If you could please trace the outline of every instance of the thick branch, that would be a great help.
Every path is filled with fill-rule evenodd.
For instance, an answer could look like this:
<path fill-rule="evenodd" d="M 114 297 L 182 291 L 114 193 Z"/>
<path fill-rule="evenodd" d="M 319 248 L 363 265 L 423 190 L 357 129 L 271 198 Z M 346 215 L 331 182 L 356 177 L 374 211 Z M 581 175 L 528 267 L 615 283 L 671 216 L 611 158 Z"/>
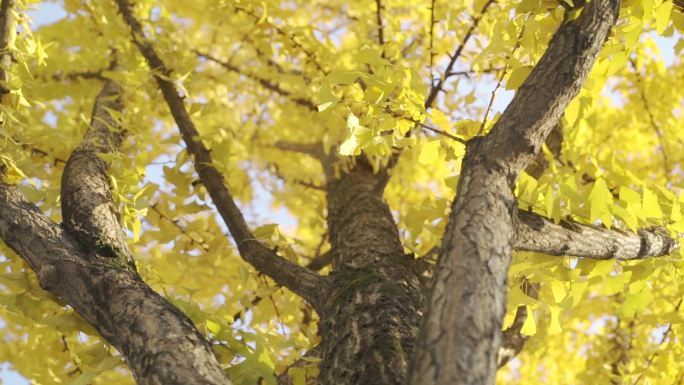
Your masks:
<path fill-rule="evenodd" d="M 123 108 L 121 89 L 115 81 L 107 79 L 94 104 L 90 126 L 82 143 L 74 150 L 66 164 L 62 177 L 61 190 L 61 200 L 63 224 L 70 234 L 76 238 L 86 251 L 108 258 L 113 258 L 119 266 L 134 266 L 122 229 L 121 219 L 111 193 L 107 169 L 109 165 L 96 154 L 115 152 L 124 139 L 124 133 L 112 112 L 121 112 Z"/>
<path fill-rule="evenodd" d="M 531 251 L 554 255 L 568 255 L 602 260 L 606 259 L 631 260 L 668 255 L 675 251 L 679 246 L 676 240 L 671 237 L 664 229 L 656 228 L 639 230 L 637 234 L 615 230 L 563 220 L 558 224 L 531 212 L 523 211 L 518 211 L 516 223 L 516 234 L 515 249 L 522 251 Z"/>
<path fill-rule="evenodd" d="M 224 182 L 222 174 L 213 166 L 213 161 L 209 151 L 200 140 L 200 136 L 184 105 L 183 100 L 172 81 L 168 80 L 171 73 L 153 47 L 144 36 L 142 26 L 133 14 L 129 0 L 117 0 L 118 8 L 132 32 L 133 40 L 153 71 L 153 75 L 180 131 L 188 151 L 194 158 L 195 169 L 236 242 L 242 257 L 259 271 L 265 274 L 310 302 L 316 309 L 320 305 L 328 281 L 312 271 L 286 260 L 255 239 L 246 223 L 245 219 Z"/>
<path fill-rule="evenodd" d="M 45 216 L 13 187 L 0 184 L 0 236 L 8 246 L 24 259 L 37 275 L 41 287 L 59 297 L 71 306 L 123 355 L 140 385 L 168 384 L 206 384 L 225 385 L 229 383 L 209 345 L 194 327 L 191 321 L 165 299 L 149 288 L 134 271 L 120 268 L 99 260 L 93 261 L 77 241 L 67 234 L 66 230 Z"/>
<path fill-rule="evenodd" d="M 497 354 L 501 345 L 501 327 L 506 308 L 507 274 L 515 238 L 514 215 L 517 206 L 512 189 L 519 173 L 533 161 L 547 135 L 558 121 L 566 106 L 577 94 L 617 18 L 620 0 L 595 0 L 584 8 L 580 17 L 561 26 L 552 39 L 547 50 L 487 136 L 469 141 L 449 222 L 443 240 L 432 292 L 412 363 L 409 385 L 488 385 L 494 383 L 497 364 Z"/>

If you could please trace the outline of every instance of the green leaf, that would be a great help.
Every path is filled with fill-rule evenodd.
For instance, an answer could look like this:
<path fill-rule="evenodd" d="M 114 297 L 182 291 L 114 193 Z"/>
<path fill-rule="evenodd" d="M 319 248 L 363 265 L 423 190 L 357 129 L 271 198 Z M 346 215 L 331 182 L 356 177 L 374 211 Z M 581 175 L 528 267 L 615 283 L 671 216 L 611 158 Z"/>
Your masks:
<path fill-rule="evenodd" d="M 421 149 L 418 160 L 420 164 L 425 165 L 434 165 L 439 158 L 441 143 L 439 140 L 432 140 L 424 143 Z"/>
<path fill-rule="evenodd" d="M 527 306 L 527 317 L 520 331 L 522 335 L 531 336 L 536 334 L 536 322 L 534 317 L 534 313 L 533 309 L 529 306 Z"/>
<path fill-rule="evenodd" d="M 272 223 L 274 224 L 266 224 L 258 227 L 254 229 L 253 234 L 254 238 L 258 240 L 265 239 L 272 237 L 277 232 L 278 228 L 278 224 Z"/>
<path fill-rule="evenodd" d="M 647 188 L 644 188 L 643 199 L 643 215 L 648 218 L 662 219 L 664 216 L 663 212 L 658 201 L 658 197 L 654 192 Z"/>
<path fill-rule="evenodd" d="M 381 54 L 377 50 L 370 48 L 364 48 L 357 54 L 356 59 L 359 63 L 364 64 L 369 64 L 375 67 L 390 65 L 390 64 L 386 59 L 382 58 Z"/>
<path fill-rule="evenodd" d="M 550 315 L 550 319 L 548 333 L 550 335 L 556 335 L 562 332 L 562 329 L 560 321 L 560 313 L 562 310 L 562 308 L 557 306 L 549 306 Z"/>
<path fill-rule="evenodd" d="M 215 321 L 208 319 L 206 321 L 205 319 L 205 324 L 208 331 L 215 335 L 219 334 L 221 330 L 221 324 Z"/>
<path fill-rule="evenodd" d="M 605 227 L 611 228 L 612 224 L 612 214 L 609 207 L 612 206 L 612 195 L 604 179 L 600 178 L 595 182 L 589 197 L 590 203 L 590 220 L 593 222 L 600 218 Z"/>
<path fill-rule="evenodd" d="M 567 106 L 565 112 L 565 118 L 570 126 L 574 126 L 577 121 L 579 117 L 580 107 L 580 98 L 574 98 Z"/>
<path fill-rule="evenodd" d="M 445 114 L 440 111 L 436 109 L 433 109 L 431 113 L 431 120 L 441 129 L 447 132 L 451 131 L 451 124 L 449 120 Z"/>
<path fill-rule="evenodd" d="M 293 385 L 306 385 L 306 368 L 298 367 L 291 366 L 288 370 L 288 374 L 290 378 Z"/>
<path fill-rule="evenodd" d="M 666 0 L 656 8 L 655 14 L 656 28 L 657 32 L 662 35 L 669 23 L 671 13 L 673 6 L 673 0 Z"/>
<path fill-rule="evenodd" d="M 518 88 L 522 85 L 529 75 L 534 67 L 532 66 L 523 66 L 517 68 L 512 71 L 509 77 L 505 88 L 508 90 L 513 90 Z"/>
<path fill-rule="evenodd" d="M 330 84 L 348 85 L 352 84 L 360 77 L 362 73 L 358 71 L 334 70 L 329 73 L 326 77 Z"/>

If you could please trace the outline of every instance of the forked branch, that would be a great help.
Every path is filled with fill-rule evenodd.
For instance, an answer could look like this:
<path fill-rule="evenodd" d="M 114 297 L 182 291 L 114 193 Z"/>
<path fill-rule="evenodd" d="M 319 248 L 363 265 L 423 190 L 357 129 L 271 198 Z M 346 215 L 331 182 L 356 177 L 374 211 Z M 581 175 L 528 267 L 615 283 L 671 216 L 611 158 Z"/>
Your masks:
<path fill-rule="evenodd" d="M 291 290 L 312 304 L 315 308 L 319 308 L 328 281 L 317 274 L 282 257 L 255 239 L 233 197 L 223 180 L 223 175 L 215 168 L 211 154 L 202 142 L 194 123 L 190 117 L 184 104 L 183 99 L 173 82 L 169 80 L 171 72 L 144 34 L 142 26 L 135 16 L 129 0 L 117 0 L 117 5 L 126 23 L 131 29 L 133 40 L 148 64 L 179 129 L 188 151 L 194 158 L 195 169 L 236 242 L 241 256 L 257 270 L 265 274 L 281 285 Z"/>

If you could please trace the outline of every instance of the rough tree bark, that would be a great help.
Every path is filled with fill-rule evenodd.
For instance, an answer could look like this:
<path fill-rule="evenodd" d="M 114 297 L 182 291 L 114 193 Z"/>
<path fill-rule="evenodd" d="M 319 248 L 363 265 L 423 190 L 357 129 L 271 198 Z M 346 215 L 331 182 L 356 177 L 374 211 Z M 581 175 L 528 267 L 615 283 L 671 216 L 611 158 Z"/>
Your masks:
<path fill-rule="evenodd" d="M 578 92 L 618 16 L 619 0 L 596 0 L 587 5 L 578 19 L 562 25 L 551 40 L 547 50 L 488 135 L 469 141 L 449 222 L 442 243 L 442 251 L 435 272 L 435 280 L 412 364 L 409 384 L 418 385 L 441 384 L 494 384 L 497 364 L 497 355 L 501 342 L 501 326 L 506 307 L 507 275 L 515 234 L 514 216 L 517 206 L 513 193 L 513 186 L 518 175 L 536 156 L 545 138 L 556 124 L 568 103 Z"/>
<path fill-rule="evenodd" d="M 40 210 L 21 196 L 16 188 L 0 183 L 0 235 L 5 243 L 35 271 L 42 288 L 54 294 L 70 305 L 110 343 L 120 351 L 140 385 L 176 384 L 227 384 L 228 380 L 215 357 L 208 343 L 184 314 L 145 284 L 135 270 L 130 258 L 111 193 L 106 172 L 107 164 L 95 154 L 100 151 L 111 152 L 121 143 L 121 132 L 109 111 L 122 111 L 121 89 L 113 80 L 107 80 L 94 105 L 91 124 L 84 141 L 74 152 L 67 163 L 62 179 L 64 223 L 58 225 L 42 214 Z"/>
<path fill-rule="evenodd" d="M 619 0 L 593 0 L 577 20 L 568 22 L 557 31 L 546 52 L 489 135 L 470 140 L 437 265 L 423 264 L 404 251 L 397 227 L 382 194 L 389 175 L 375 172 L 362 155 L 337 174 L 331 164 L 333 157 L 323 155 L 316 145 L 278 143 L 280 149 L 303 152 L 321 159 L 325 171 L 331 253 L 332 273 L 325 277 L 285 259 L 255 239 L 201 139 L 171 78 L 172 69 L 167 67 L 147 37 L 128 0 L 116 0 L 124 20 L 131 30 L 133 41 L 148 64 L 195 164 L 196 170 L 231 233 L 244 260 L 312 304 L 320 316 L 320 345 L 310 353 L 321 356 L 319 384 L 415 384 L 493 384 L 496 368 L 519 351 L 525 340 L 517 333 L 525 315 L 521 313 L 511 329 L 502 334 L 501 325 L 506 303 L 506 274 L 513 249 L 600 259 L 636 259 L 669 254 L 678 246 L 671 237 L 656 228 L 631 234 L 566 221 L 556 224 L 536 214 L 519 211 L 511 189 L 519 172 L 530 164 L 571 98 L 577 93 L 617 17 Z M 146 285 L 135 271 L 108 184 L 107 164 L 94 154 L 115 150 L 124 137 L 107 110 L 122 110 L 121 87 L 109 79 L 96 100 L 91 125 L 82 145 L 75 150 L 66 165 L 62 184 L 64 224 L 56 225 L 11 187 L 0 182 L 0 237 L 37 273 L 41 286 L 75 308 L 109 342 L 121 352 L 139 384 L 229 384 L 210 347 L 187 317 Z M 2 0 L 0 44 L 6 46 L 11 0 Z M 280 88 L 255 78 L 262 86 L 285 97 L 294 97 Z M 426 284 L 419 279 L 427 266 L 432 280 Z M 296 98 L 297 105 L 316 106 L 308 99 Z M 288 384 L 286 373 L 278 383 Z"/>

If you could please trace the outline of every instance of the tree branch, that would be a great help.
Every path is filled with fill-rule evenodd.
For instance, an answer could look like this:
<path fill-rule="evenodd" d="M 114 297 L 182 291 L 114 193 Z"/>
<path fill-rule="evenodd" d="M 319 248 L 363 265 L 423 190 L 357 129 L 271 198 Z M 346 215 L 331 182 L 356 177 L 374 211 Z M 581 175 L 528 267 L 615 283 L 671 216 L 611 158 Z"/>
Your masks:
<path fill-rule="evenodd" d="M 133 261 L 123 233 L 121 219 L 113 200 L 107 170 L 109 165 L 96 154 L 101 153 L 109 154 L 116 151 L 123 141 L 125 133 L 112 113 L 120 113 L 123 109 L 122 90 L 114 80 L 107 80 L 95 101 L 90 125 L 81 144 L 74 150 L 65 166 L 61 183 L 61 201 L 63 224 L 70 234 L 76 238 L 86 251 L 93 253 L 93 257 L 99 256 L 110 258 L 117 263 L 119 267 L 135 269 Z"/>
<path fill-rule="evenodd" d="M 221 174 L 213 165 L 213 160 L 208 150 L 199 138 L 199 134 L 184 105 L 183 100 L 172 81 L 167 80 L 171 74 L 171 70 L 166 66 L 149 41 L 145 38 L 141 23 L 135 18 L 129 0 L 117 0 L 117 5 L 125 21 L 131 29 L 133 41 L 146 60 L 180 131 L 188 151 L 194 158 L 195 169 L 236 242 L 242 257 L 256 269 L 272 278 L 279 284 L 291 290 L 311 303 L 315 308 L 319 308 L 325 294 L 327 283 L 326 279 L 309 270 L 283 258 L 254 238 L 241 212 L 224 182 Z"/>
<path fill-rule="evenodd" d="M 680 11 L 684 11 L 684 0 L 674 0 L 674 5 L 678 7 Z"/>
<path fill-rule="evenodd" d="M 197 50 L 193 50 L 197 55 L 219 65 L 229 71 L 246 77 L 258 83 L 268 90 L 273 92 L 290 100 L 294 103 L 307 109 L 313 112 L 318 112 L 317 106 L 309 99 L 294 96 L 290 91 L 284 89 L 277 83 L 240 69 L 240 68 L 228 62 L 220 60 L 220 59 L 213 56 L 208 53 L 201 52 Z"/>
<path fill-rule="evenodd" d="M 10 71 L 13 61 L 13 56 L 11 44 L 16 38 L 16 27 L 14 15 L 15 0 L 3 0 L 0 4 L 0 96 L 10 92 L 9 85 L 10 79 L 11 81 Z"/>
<path fill-rule="evenodd" d="M 429 110 L 433 105 L 440 91 L 442 91 L 444 84 L 449 77 L 455 74 L 452 70 L 457 60 L 460 56 L 464 48 L 487 10 L 497 0 L 488 0 L 483 6 L 479 15 L 474 17 L 471 25 L 459 46 L 456 49 L 442 75 L 436 84 L 433 78 L 424 105 L 425 110 Z M 464 143 L 464 140 L 447 133 L 424 124 L 414 121 L 415 126 L 449 137 L 451 139 Z M 400 148 L 392 154 L 392 157 L 385 168 L 388 171 L 398 164 L 398 159 L 402 152 Z M 406 134 L 407 137 L 411 134 L 411 129 Z M 433 32 L 431 26 L 431 34 Z M 433 2 L 432 7 L 435 7 Z"/>
<path fill-rule="evenodd" d="M 180 383 L 227 384 L 228 380 L 208 344 L 186 316 L 143 282 L 135 270 L 109 186 L 106 163 L 96 155 L 115 151 L 122 141 L 124 135 L 111 113 L 123 110 L 120 87 L 112 80 L 107 80 L 95 101 L 90 125 L 83 141 L 72 154 L 67 162 L 62 178 L 62 196 L 63 226 L 58 225 L 42 214 L 38 208 L 23 198 L 15 188 L 0 183 L 0 235 L 7 245 L 23 258 L 36 273 L 41 287 L 60 297 L 71 306 L 109 342 L 121 352 L 139 384 Z"/>
<path fill-rule="evenodd" d="M 317 159 L 324 157 L 324 151 L 323 147 L 321 143 L 307 143 L 284 141 L 278 141 L 273 145 L 279 149 L 285 151 L 300 153 L 308 155 Z"/>
<path fill-rule="evenodd" d="M 426 109 L 431 108 L 439 92 L 443 90 L 444 84 L 450 75 L 455 64 L 479 23 L 489 7 L 497 0 L 488 0 L 483 6 L 478 15 L 473 18 L 472 23 L 461 42 L 452 55 L 448 64 L 443 74 L 437 82 L 431 86 L 424 104 Z M 432 27 L 431 29 L 431 36 L 432 34 Z"/>
<path fill-rule="evenodd" d="M 497 368 L 500 368 L 504 366 L 520 352 L 524 346 L 528 338 L 528 336 L 521 334 L 521 330 L 527 317 L 527 306 L 519 306 L 516 310 L 514 320 L 510 327 L 502 332 L 502 342 L 497 357 Z"/>
<path fill-rule="evenodd" d="M 431 0 L 430 9 L 430 16 L 429 39 L 429 64 L 428 71 L 432 80 L 434 78 L 433 73 L 434 58 L 435 54 L 434 49 L 434 27 L 437 22 L 435 19 L 435 6 L 436 0 Z"/>
<path fill-rule="evenodd" d="M 277 385 L 294 385 L 295 383 L 294 376 L 290 369 L 300 370 L 304 372 L 305 378 L 305 385 L 319 385 L 319 381 L 317 376 L 308 376 L 307 369 L 309 367 L 318 365 L 314 360 L 319 358 L 321 355 L 321 350 L 320 345 L 318 345 L 311 349 L 303 356 L 291 365 L 277 377 Z"/>
<path fill-rule="evenodd" d="M 665 134 L 663 130 L 657 122 L 645 92 L 645 85 L 634 60 L 630 59 L 630 63 L 634 71 L 635 76 L 639 91 L 640 98 L 646 111 L 650 124 L 656 135 L 660 144 L 663 163 L 663 171 L 665 179 L 668 180 L 671 170 L 671 168 L 666 145 Z"/>
<path fill-rule="evenodd" d="M 382 0 L 375 0 L 376 8 L 376 19 L 378 38 L 378 42 L 380 46 L 382 51 L 384 52 L 384 44 L 385 46 L 384 33 L 382 16 L 382 12 L 383 8 Z"/>
<path fill-rule="evenodd" d="M 512 188 L 520 172 L 533 161 L 546 137 L 558 121 L 567 105 L 578 93 L 617 19 L 620 0 L 594 0 L 584 8 L 579 18 L 563 24 L 553 36 L 546 51 L 488 135 L 468 141 L 456 195 L 442 242 L 440 257 L 435 272 L 433 288 L 412 361 L 409 385 L 494 384 L 497 363 L 497 354 L 501 344 L 501 327 L 506 308 L 506 282 L 515 236 L 514 218 L 516 203 Z"/>
<path fill-rule="evenodd" d="M 42 214 L 38 208 L 28 201 L 13 187 L 0 183 L 0 236 L 11 249 L 24 259 L 37 275 L 41 287 L 59 297 L 71 306 L 109 342 L 121 352 L 131 369 L 138 384 L 144 385 L 180 383 L 187 384 L 199 383 L 221 385 L 229 384 L 209 345 L 194 327 L 191 321 L 177 309 L 143 282 L 135 271 L 120 268 L 93 258 L 82 250 L 82 246 L 61 227 Z"/>
<path fill-rule="evenodd" d="M 56 71 L 51 77 L 52 80 L 57 81 L 62 81 L 66 80 L 69 81 L 73 81 L 83 79 L 88 80 L 92 79 L 103 80 L 103 81 L 107 79 L 102 74 L 104 70 L 85 70 L 87 71 L 68 72 Z"/>
<path fill-rule="evenodd" d="M 543 253 L 551 255 L 568 255 L 603 260 L 607 259 L 628 260 L 634 260 L 668 255 L 677 250 L 680 245 L 662 228 L 641 229 L 636 234 L 617 230 L 611 230 L 601 227 L 564 220 L 557 224 L 535 213 L 519 210 L 517 216 L 515 228 L 516 232 L 515 249 L 521 251 L 530 251 Z"/>
<path fill-rule="evenodd" d="M 280 35 L 286 38 L 291 42 L 293 46 L 301 51 L 316 67 L 320 72 L 327 76 L 327 72 L 320 63 L 314 52 L 309 49 L 305 47 L 296 39 L 294 34 L 289 33 L 277 25 L 270 23 L 268 24 Z M 261 19 L 261 15 L 256 14 L 253 10 L 249 10 L 245 8 L 240 7 L 236 5 L 233 5 L 236 11 L 241 12 L 249 16 L 257 22 Z"/>

